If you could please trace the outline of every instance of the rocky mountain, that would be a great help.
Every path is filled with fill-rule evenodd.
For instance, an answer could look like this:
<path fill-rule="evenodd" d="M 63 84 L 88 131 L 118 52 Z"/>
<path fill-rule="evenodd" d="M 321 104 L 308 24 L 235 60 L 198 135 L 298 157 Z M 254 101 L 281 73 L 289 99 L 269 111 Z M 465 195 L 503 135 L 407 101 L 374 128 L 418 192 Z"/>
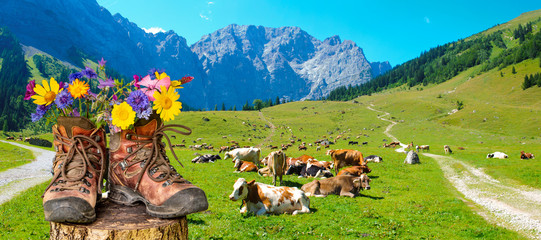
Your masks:
<path fill-rule="evenodd" d="M 388 61 L 383 61 L 385 62 L 372 62 L 370 63 L 372 70 L 372 77 L 374 78 L 378 76 L 383 74 L 392 69 L 392 67 Z"/>
<path fill-rule="evenodd" d="M 70 1 L 58 0 L 4 0 L 0 7 L 0 25 L 8 27 L 15 34 L 22 44 L 38 49 L 64 61 L 81 66 L 77 61 L 80 54 L 97 60 L 102 57 L 108 61 L 108 65 L 127 76 L 135 74 L 145 75 L 147 70 L 154 67 L 166 69 L 169 75 L 179 77 L 190 75 L 196 77 L 182 92 L 182 100 L 192 107 L 211 109 L 216 104 L 236 105 L 240 106 L 247 101 L 251 103 L 253 99 L 274 99 L 278 97 L 289 100 L 316 99 L 323 97 L 338 86 L 355 85 L 365 82 L 386 69 L 384 64 L 371 65 L 365 58 L 361 48 L 351 41 L 341 41 L 337 35 L 321 41 L 297 27 L 270 28 L 259 26 L 245 26 L 231 25 L 203 37 L 192 46 L 188 46 L 185 39 L 172 31 L 154 34 L 146 32 L 119 14 L 111 15 L 108 10 L 98 5 L 95 0 L 74 0 Z"/>

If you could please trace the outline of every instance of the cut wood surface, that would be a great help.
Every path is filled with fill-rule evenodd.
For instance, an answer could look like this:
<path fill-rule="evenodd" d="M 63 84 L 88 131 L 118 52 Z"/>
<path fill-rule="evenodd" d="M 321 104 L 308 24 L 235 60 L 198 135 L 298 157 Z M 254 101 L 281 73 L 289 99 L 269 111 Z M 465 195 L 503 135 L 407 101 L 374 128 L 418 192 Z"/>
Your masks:
<path fill-rule="evenodd" d="M 186 217 L 170 219 L 164 219 L 153 217 L 147 214 L 145 210 L 145 206 L 142 204 L 135 206 L 126 206 L 113 203 L 109 201 L 99 202 L 96 208 L 96 221 L 90 224 L 55 223 L 51 221 L 50 235 L 50 239 L 66 239 L 70 240 L 89 239 L 180 239 L 187 239 L 188 235 L 188 227 Z"/>

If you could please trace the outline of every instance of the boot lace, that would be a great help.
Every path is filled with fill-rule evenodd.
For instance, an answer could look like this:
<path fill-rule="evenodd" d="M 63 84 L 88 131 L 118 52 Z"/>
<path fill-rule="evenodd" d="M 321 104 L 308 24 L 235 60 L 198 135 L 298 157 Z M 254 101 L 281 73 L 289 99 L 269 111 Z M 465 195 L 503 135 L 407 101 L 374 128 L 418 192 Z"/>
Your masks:
<path fill-rule="evenodd" d="M 164 136 L 167 141 L 168 145 L 176 161 L 183 167 L 184 167 L 177 157 L 173 148 L 169 137 L 164 131 L 170 131 L 184 135 L 191 135 L 191 129 L 185 126 L 176 124 L 171 124 L 169 125 L 165 125 L 157 129 L 152 136 L 136 134 L 129 134 L 131 135 L 129 140 L 138 143 L 139 147 L 126 156 L 121 163 L 122 165 L 123 163 L 124 175 L 130 167 L 137 164 L 141 164 L 143 170 L 139 175 L 135 189 L 137 189 L 145 172 L 148 172 L 149 178 L 156 182 L 161 182 L 167 179 L 167 181 L 163 186 L 170 185 L 174 183 L 184 183 L 188 182 L 181 175 L 176 172 L 175 168 L 171 166 L 169 159 L 166 154 L 165 149 L 165 144 L 161 141 Z M 148 149 L 147 144 L 151 144 L 150 151 L 150 157 L 144 158 L 135 157 L 129 164 L 127 164 L 128 158 L 136 154 L 143 149 Z M 161 174 L 156 177 L 152 176 L 157 172 Z M 179 127 L 187 131 L 185 132 L 178 130 Z"/>
<path fill-rule="evenodd" d="M 52 186 L 58 186 L 54 191 L 77 190 L 84 192 L 89 191 L 80 186 L 81 182 L 90 187 L 90 183 L 84 177 L 94 178 L 88 170 L 89 168 L 96 172 L 99 172 L 98 180 L 98 191 L 101 191 L 103 185 L 102 180 L 107 166 L 102 166 L 105 158 L 105 154 L 101 147 L 95 139 L 99 135 L 93 135 L 100 129 L 97 129 L 89 135 L 91 136 L 81 135 L 77 135 L 70 138 L 54 133 L 55 141 L 59 142 L 63 145 L 58 148 L 64 150 L 63 146 L 67 146 L 68 152 L 61 151 L 61 153 L 57 153 L 52 165 L 61 170 L 53 169 L 54 174 L 52 180 L 46 189 Z M 89 150 L 94 148 L 98 150 L 94 152 Z M 63 180 L 57 180 L 62 176 Z M 56 166 L 59 161 L 60 165 Z M 100 167 L 99 171 L 96 169 Z"/>

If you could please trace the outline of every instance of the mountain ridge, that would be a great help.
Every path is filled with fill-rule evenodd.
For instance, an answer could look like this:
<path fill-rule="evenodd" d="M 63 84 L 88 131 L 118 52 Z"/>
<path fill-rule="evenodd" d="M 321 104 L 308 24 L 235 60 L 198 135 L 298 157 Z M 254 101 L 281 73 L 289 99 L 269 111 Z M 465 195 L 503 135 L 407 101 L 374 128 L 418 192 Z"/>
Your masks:
<path fill-rule="evenodd" d="M 171 76 L 180 77 L 187 75 L 195 76 L 195 80 L 185 87 L 181 99 L 190 106 L 209 109 L 214 105 L 225 103 L 240 106 L 246 101 L 279 97 L 285 100 L 318 99 L 325 96 L 329 91 L 338 86 L 357 84 L 368 81 L 372 78 L 372 69 L 361 48 L 351 41 L 342 41 L 336 36 L 330 37 L 322 41 L 313 37 L 298 27 L 271 28 L 251 25 L 232 25 L 216 31 L 230 36 L 230 39 L 206 39 L 204 35 L 198 42 L 188 46 L 185 39 L 173 31 L 154 34 L 148 33 L 118 13 L 113 15 L 94 0 L 88 1 L 67 1 L 53 0 L 45 2 L 34 0 L 7 0 L 0 7 L 0 25 L 4 25 L 11 29 L 24 45 L 33 47 L 63 61 L 67 61 L 79 67 L 81 62 L 73 59 L 80 58 L 76 53 L 81 53 L 95 61 L 102 57 L 108 61 L 108 65 L 126 76 L 135 74 L 146 75 L 148 69 L 155 67 L 166 70 Z M 202 49 L 212 49 L 202 43 L 209 41 L 213 43 L 216 51 L 203 53 Z M 238 91 L 250 85 L 250 91 Z"/>

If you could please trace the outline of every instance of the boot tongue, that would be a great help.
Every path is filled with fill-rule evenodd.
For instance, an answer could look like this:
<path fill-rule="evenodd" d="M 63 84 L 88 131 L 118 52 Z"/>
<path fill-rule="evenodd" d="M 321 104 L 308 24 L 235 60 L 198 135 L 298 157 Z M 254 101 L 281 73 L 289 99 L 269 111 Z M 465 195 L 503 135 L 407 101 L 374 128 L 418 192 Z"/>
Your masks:
<path fill-rule="evenodd" d="M 157 128 L 161 126 L 162 122 L 159 115 L 154 112 L 155 113 L 151 114 L 148 120 L 144 119 L 139 119 L 134 125 L 136 133 L 136 134 L 148 136 L 152 136 L 156 130 Z"/>
<path fill-rule="evenodd" d="M 80 117 L 69 117 L 59 116 L 57 120 L 57 124 L 65 129 L 67 136 L 71 138 L 74 135 L 81 134 L 81 130 L 82 132 L 91 131 L 95 128 L 95 125 L 90 121 L 86 118 Z M 73 129 L 76 128 L 76 130 Z"/>

